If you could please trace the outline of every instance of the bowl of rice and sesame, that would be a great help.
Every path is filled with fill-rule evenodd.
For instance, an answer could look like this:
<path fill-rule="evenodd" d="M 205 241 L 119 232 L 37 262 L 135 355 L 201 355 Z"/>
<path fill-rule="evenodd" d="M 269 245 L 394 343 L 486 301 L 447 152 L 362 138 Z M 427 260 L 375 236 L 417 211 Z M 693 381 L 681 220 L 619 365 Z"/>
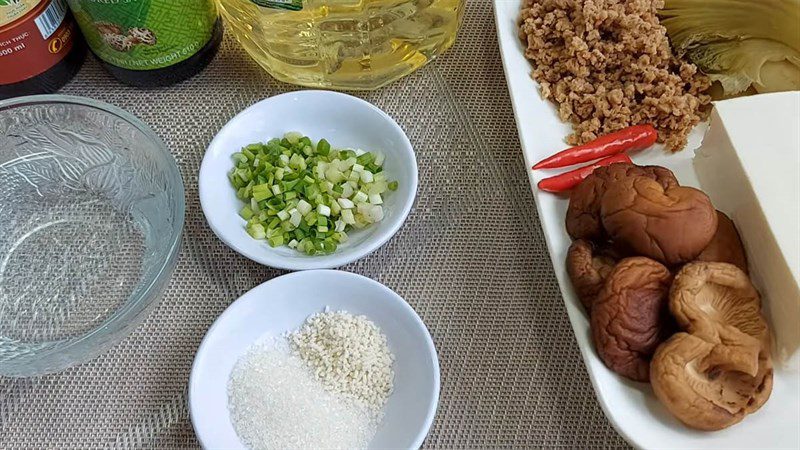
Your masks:
<path fill-rule="evenodd" d="M 315 448 L 419 448 L 428 432 L 438 405 L 440 379 L 438 358 L 431 336 L 419 316 L 399 295 L 380 283 L 348 271 L 312 270 L 277 277 L 256 287 L 231 304 L 209 329 L 196 354 L 189 382 L 189 409 L 197 437 L 204 448 L 253 449 Z"/>

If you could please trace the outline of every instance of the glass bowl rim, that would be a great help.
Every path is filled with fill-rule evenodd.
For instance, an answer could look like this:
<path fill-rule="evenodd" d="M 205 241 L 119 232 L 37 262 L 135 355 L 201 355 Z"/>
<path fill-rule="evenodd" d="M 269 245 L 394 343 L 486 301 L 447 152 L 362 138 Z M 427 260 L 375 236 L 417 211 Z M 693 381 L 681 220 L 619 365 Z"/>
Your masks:
<path fill-rule="evenodd" d="M 54 341 L 58 345 L 37 352 L 35 357 L 19 361 L 3 362 L 0 366 L 0 376 L 31 376 L 57 372 L 76 365 L 88 362 L 125 338 L 145 316 L 146 311 L 157 304 L 174 270 L 180 249 L 185 219 L 185 189 L 182 177 L 176 161 L 166 144 L 149 126 L 136 116 L 118 107 L 105 102 L 85 97 L 59 94 L 18 96 L 0 101 L 0 111 L 26 106 L 45 104 L 64 104 L 95 109 L 120 118 L 144 134 L 154 145 L 156 151 L 160 152 L 166 157 L 167 163 L 164 168 L 168 178 L 173 180 L 175 185 L 174 195 L 177 200 L 173 205 L 175 209 L 176 226 L 172 227 L 167 251 L 162 253 L 158 261 L 159 267 L 152 277 L 143 278 L 140 284 L 145 286 L 139 295 L 129 294 L 126 301 L 101 323 L 78 337 L 66 338 Z"/>

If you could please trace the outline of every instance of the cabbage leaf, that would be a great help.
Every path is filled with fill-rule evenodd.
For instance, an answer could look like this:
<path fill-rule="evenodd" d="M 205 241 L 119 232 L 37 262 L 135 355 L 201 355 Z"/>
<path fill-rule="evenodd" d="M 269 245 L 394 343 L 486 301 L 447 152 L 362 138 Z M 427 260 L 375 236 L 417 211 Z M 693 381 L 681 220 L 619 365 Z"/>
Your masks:
<path fill-rule="evenodd" d="M 664 8 L 659 11 L 661 23 L 667 30 L 673 49 L 678 57 L 687 58 L 714 81 L 719 81 L 726 96 L 738 94 L 748 89 L 751 85 L 759 92 L 800 90 L 800 0 L 666 0 Z"/>

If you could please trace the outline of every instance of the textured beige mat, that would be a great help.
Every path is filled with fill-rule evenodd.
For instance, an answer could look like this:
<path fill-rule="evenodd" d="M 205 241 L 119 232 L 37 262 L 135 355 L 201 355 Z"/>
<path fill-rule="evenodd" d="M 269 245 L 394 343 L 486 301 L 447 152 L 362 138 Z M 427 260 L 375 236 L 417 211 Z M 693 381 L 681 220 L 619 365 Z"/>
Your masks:
<path fill-rule="evenodd" d="M 372 256 L 343 268 L 381 281 L 409 301 L 429 327 L 439 352 L 442 372 L 442 390 L 438 415 L 424 446 L 434 448 L 620 447 L 625 445 L 604 417 L 594 395 L 570 327 L 537 218 L 516 133 L 497 46 L 490 0 L 471 0 L 457 45 L 439 60 L 410 77 L 377 92 L 361 95 L 395 117 L 415 145 L 420 168 L 420 185 L 416 207 L 397 236 Z M 172 88 L 145 93 L 118 84 L 89 59 L 77 78 L 61 92 L 95 98 L 123 107 L 148 123 L 165 140 L 178 162 L 186 185 L 187 205 L 186 225 L 181 257 L 162 303 L 132 335 L 99 359 L 57 375 L 25 380 L 0 379 L 0 448 L 197 448 L 187 411 L 185 390 L 194 353 L 208 326 L 239 295 L 281 272 L 255 264 L 229 249 L 216 238 L 206 224 L 197 198 L 197 173 L 205 148 L 217 130 L 238 111 L 262 98 L 296 88 L 273 81 L 228 37 L 210 67 L 194 79 Z"/>

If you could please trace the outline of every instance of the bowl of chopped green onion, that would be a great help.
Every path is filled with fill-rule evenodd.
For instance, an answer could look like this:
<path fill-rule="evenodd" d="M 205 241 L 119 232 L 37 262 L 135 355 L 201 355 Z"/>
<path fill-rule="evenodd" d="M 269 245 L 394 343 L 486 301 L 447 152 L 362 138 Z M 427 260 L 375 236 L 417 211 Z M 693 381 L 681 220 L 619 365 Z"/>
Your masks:
<path fill-rule="evenodd" d="M 299 91 L 268 98 L 249 107 L 230 120 L 212 140 L 202 162 L 199 178 L 199 191 L 202 209 L 211 228 L 222 241 L 241 254 L 255 261 L 276 268 L 302 270 L 340 267 L 364 257 L 386 243 L 400 228 L 411 210 L 416 194 L 418 179 L 416 159 L 410 142 L 400 126 L 388 115 L 368 102 L 345 94 L 328 91 Z"/>

